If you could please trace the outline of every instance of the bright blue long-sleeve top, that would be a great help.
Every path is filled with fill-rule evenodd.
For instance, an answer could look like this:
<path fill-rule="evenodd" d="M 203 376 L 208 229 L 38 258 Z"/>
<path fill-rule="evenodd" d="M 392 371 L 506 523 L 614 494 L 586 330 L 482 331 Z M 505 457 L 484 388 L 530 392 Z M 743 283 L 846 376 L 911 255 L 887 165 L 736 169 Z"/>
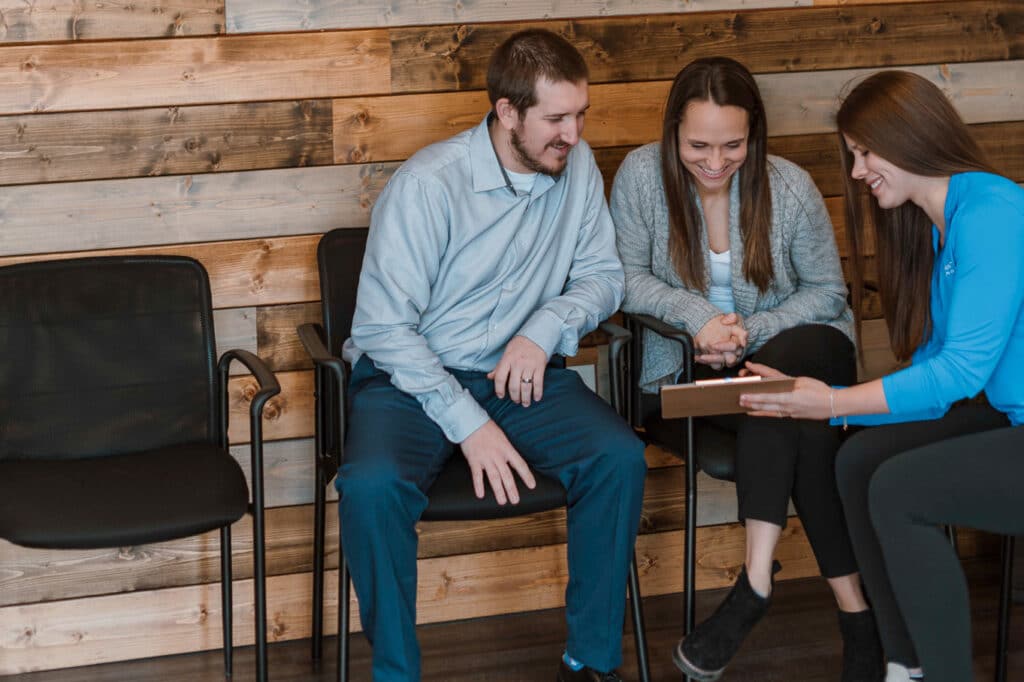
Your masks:
<path fill-rule="evenodd" d="M 848 423 L 870 425 L 940 418 L 955 401 L 984 391 L 991 406 L 1006 414 L 1014 425 L 1024 424 L 1024 189 L 1006 178 L 988 173 L 972 172 L 951 176 L 944 209 L 946 229 L 945 242 L 940 246 L 938 228 L 933 226 L 933 242 L 936 253 L 930 291 L 931 333 L 913 354 L 910 365 L 881 379 L 890 414 L 849 416 Z"/>

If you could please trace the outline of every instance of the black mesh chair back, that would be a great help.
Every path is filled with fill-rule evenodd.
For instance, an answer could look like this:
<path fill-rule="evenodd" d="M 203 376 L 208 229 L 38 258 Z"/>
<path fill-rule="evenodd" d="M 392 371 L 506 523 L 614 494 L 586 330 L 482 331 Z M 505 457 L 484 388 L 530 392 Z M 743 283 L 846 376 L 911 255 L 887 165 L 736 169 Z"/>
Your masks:
<path fill-rule="evenodd" d="M 218 442 L 214 338 L 208 280 L 204 269 L 190 258 L 157 258 L 81 259 L 23 264 L 0 268 L 0 346 L 9 359 L 0 375 L 0 458 L 58 457 L 79 458 L 151 449 L 179 442 Z"/>
<path fill-rule="evenodd" d="M 322 626 L 325 488 L 334 477 L 342 457 L 346 411 L 343 382 L 347 379 L 347 369 L 339 360 L 344 342 L 350 335 L 361 268 L 368 230 L 340 228 L 330 231 L 322 237 L 317 251 L 322 301 L 323 329 L 318 331 L 305 324 L 298 331 L 316 364 L 317 428 L 314 552 L 313 656 L 317 660 L 322 656 Z M 470 470 L 461 456 L 452 456 L 428 491 L 428 505 L 421 518 L 425 521 L 481 520 L 513 517 L 556 509 L 566 505 L 566 491 L 557 480 L 536 473 L 537 486 L 532 490 L 520 485 L 520 502 L 516 505 L 499 505 L 489 489 L 483 499 L 475 498 Z M 339 634 L 348 632 L 350 586 L 343 555 L 340 551 L 341 563 L 339 574 Z M 637 600 L 633 600 L 634 628 L 642 680 L 649 678 L 641 611 Z M 338 653 L 338 680 L 348 680 L 348 637 L 341 635 Z M 638 596 L 639 590 L 634 560 L 631 570 L 630 592 Z M 553 363 L 564 366 L 564 358 L 556 358 Z"/>
<path fill-rule="evenodd" d="M 265 571 L 263 518 L 261 413 L 266 401 L 280 390 L 271 372 L 252 353 L 232 349 L 216 360 L 210 286 L 205 268 L 192 258 L 125 256 L 39 262 L 0 267 L 0 434 L 0 539 L 24 546 L 64 549 L 103 548 L 159 542 L 219 529 L 225 671 L 232 672 L 231 525 L 250 510 L 253 516 L 253 547 L 257 680 L 266 680 Z M 229 364 L 239 359 L 253 372 L 260 386 L 250 405 L 252 500 L 243 470 L 227 449 L 227 388 Z"/>

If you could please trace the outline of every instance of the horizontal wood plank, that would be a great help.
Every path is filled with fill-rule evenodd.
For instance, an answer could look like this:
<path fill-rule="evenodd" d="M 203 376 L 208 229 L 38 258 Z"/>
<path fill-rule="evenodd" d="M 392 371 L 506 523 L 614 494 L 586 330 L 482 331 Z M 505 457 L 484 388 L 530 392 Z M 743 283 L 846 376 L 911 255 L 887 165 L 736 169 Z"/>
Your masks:
<path fill-rule="evenodd" d="M 168 246 L 42 254 L 27 256 L 0 257 L 0 266 L 48 259 L 118 255 L 182 255 L 194 258 L 203 264 L 209 275 L 214 308 L 242 307 L 319 300 L 319 278 L 316 266 L 316 250 L 321 234 L 293 237 L 172 245 Z M 232 326 L 245 323 L 233 320 Z M 224 312 L 227 316 L 235 314 Z"/>
<path fill-rule="evenodd" d="M 327 29 L 422 25 L 457 22 L 468 23 L 527 20 L 537 18 L 582 17 L 709 11 L 715 10 L 805 6 L 812 4 L 810 0 L 525 0 L 514 3 L 497 3 L 486 0 L 424 0 L 414 3 L 394 3 L 381 7 L 371 3 L 353 3 L 342 0 L 308 0 L 300 4 L 286 0 L 227 0 L 227 25 L 230 33 L 322 30 Z"/>
<path fill-rule="evenodd" d="M 587 59 L 593 83 L 670 79 L 692 59 L 708 56 L 739 56 L 754 73 L 779 72 L 1012 59 L 1024 58 L 1024 7 L 1014 0 L 987 0 L 983 2 L 925 3 L 715 12 L 691 14 L 499 24 L 449 25 L 392 29 L 392 93 L 484 89 L 487 64 L 493 48 L 517 30 L 540 26 L 564 34 Z"/>
<path fill-rule="evenodd" d="M 290 101 L 65 113 L 0 117 L 0 185 L 154 176 L 325 165 L 332 163 L 332 117 L 330 100 Z"/>
<path fill-rule="evenodd" d="M 367 226 L 371 205 L 396 167 L 392 163 L 177 176 L 172 177 L 16 186 L 0 190 L 0 256 L 118 248 L 321 233 L 336 227 Z M 241 277 L 252 277 L 254 273 L 240 272 Z"/>
<path fill-rule="evenodd" d="M 433 93 L 341 99 L 334 101 L 334 159 L 336 163 L 403 160 L 422 147 L 477 124 L 490 106 L 484 91 L 469 91 L 456 93 Z M 863 77 L 874 70 L 844 70 L 803 73 L 762 74 L 756 77 L 765 101 L 770 133 L 773 137 L 827 133 L 835 130 L 833 118 L 840 92 L 849 81 Z M 664 104 L 671 84 L 670 80 L 591 85 L 590 106 L 583 135 L 593 148 L 635 146 L 660 139 Z M 931 79 L 947 93 L 967 122 L 1019 121 L 1023 116 L 1018 103 L 1024 96 L 1024 61 L 976 64 L 930 65 L 908 69 Z M 835 141 L 825 146 L 834 150 Z M 820 149 L 820 141 L 811 146 Z"/>
<path fill-rule="evenodd" d="M 170 39 L 0 46 L 0 114 L 169 106 L 278 99 L 297 100 L 389 92 L 390 65 L 387 33 L 379 30 L 322 33 Z"/>
<path fill-rule="evenodd" d="M 0 43 L 27 42 L 42 42 L 130 38 L 211 35 L 225 33 L 224 0 L 118 0 L 99 2 L 83 2 L 79 0 L 49 0 L 42 2 L 19 0 L 0 0 Z"/>

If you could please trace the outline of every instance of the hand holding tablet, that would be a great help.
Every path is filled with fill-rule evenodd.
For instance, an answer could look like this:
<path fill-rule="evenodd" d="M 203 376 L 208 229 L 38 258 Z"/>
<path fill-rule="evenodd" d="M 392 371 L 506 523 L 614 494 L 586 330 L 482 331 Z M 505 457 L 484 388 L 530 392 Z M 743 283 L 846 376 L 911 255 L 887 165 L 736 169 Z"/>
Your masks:
<path fill-rule="evenodd" d="M 749 375 L 740 377 L 728 377 L 720 379 L 700 380 L 690 384 L 665 385 L 661 390 L 662 414 L 663 418 L 672 418 L 740 413 L 749 411 L 738 403 L 741 394 L 791 392 L 794 387 L 795 379 L 790 377 L 774 378 L 766 378 L 756 375 Z"/>

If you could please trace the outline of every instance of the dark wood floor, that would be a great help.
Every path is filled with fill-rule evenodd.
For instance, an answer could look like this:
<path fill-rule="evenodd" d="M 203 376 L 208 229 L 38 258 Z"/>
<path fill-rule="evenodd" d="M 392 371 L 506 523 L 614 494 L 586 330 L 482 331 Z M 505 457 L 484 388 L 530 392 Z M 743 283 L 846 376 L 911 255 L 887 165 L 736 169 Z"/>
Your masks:
<path fill-rule="evenodd" d="M 561 609 L 427 626 L 420 627 L 424 680 L 449 682 L 490 681 L 499 682 L 552 680 L 566 633 Z M 834 608 L 828 589 L 820 578 L 781 582 L 768 615 L 750 636 L 722 680 L 769 682 L 835 682 L 839 679 L 840 643 Z M 152 682 L 167 680 L 194 682 L 219 682 L 223 680 L 221 652 L 212 652 L 9 677 L 23 682 Z M 975 653 L 975 680 L 988 682 L 992 677 L 999 567 L 994 559 L 971 561 L 967 567 L 972 593 Z M 681 596 L 673 595 L 644 600 L 653 680 L 680 680 L 669 656 L 681 629 Z M 309 660 L 309 640 L 272 645 L 269 652 L 271 678 L 276 682 L 294 681 L 325 682 L 335 679 L 334 656 L 336 639 L 326 642 L 324 663 L 318 671 Z M 1012 630 L 1009 680 L 1024 680 L 1024 606 L 1017 606 Z M 352 680 L 370 681 L 369 648 L 363 636 L 353 637 Z M 251 680 L 253 673 L 252 648 L 237 649 L 234 680 Z M 698 619 L 710 612 L 724 594 L 724 589 L 699 593 Z M 622 669 L 626 680 L 636 680 L 632 635 L 626 634 L 626 662 Z"/>

